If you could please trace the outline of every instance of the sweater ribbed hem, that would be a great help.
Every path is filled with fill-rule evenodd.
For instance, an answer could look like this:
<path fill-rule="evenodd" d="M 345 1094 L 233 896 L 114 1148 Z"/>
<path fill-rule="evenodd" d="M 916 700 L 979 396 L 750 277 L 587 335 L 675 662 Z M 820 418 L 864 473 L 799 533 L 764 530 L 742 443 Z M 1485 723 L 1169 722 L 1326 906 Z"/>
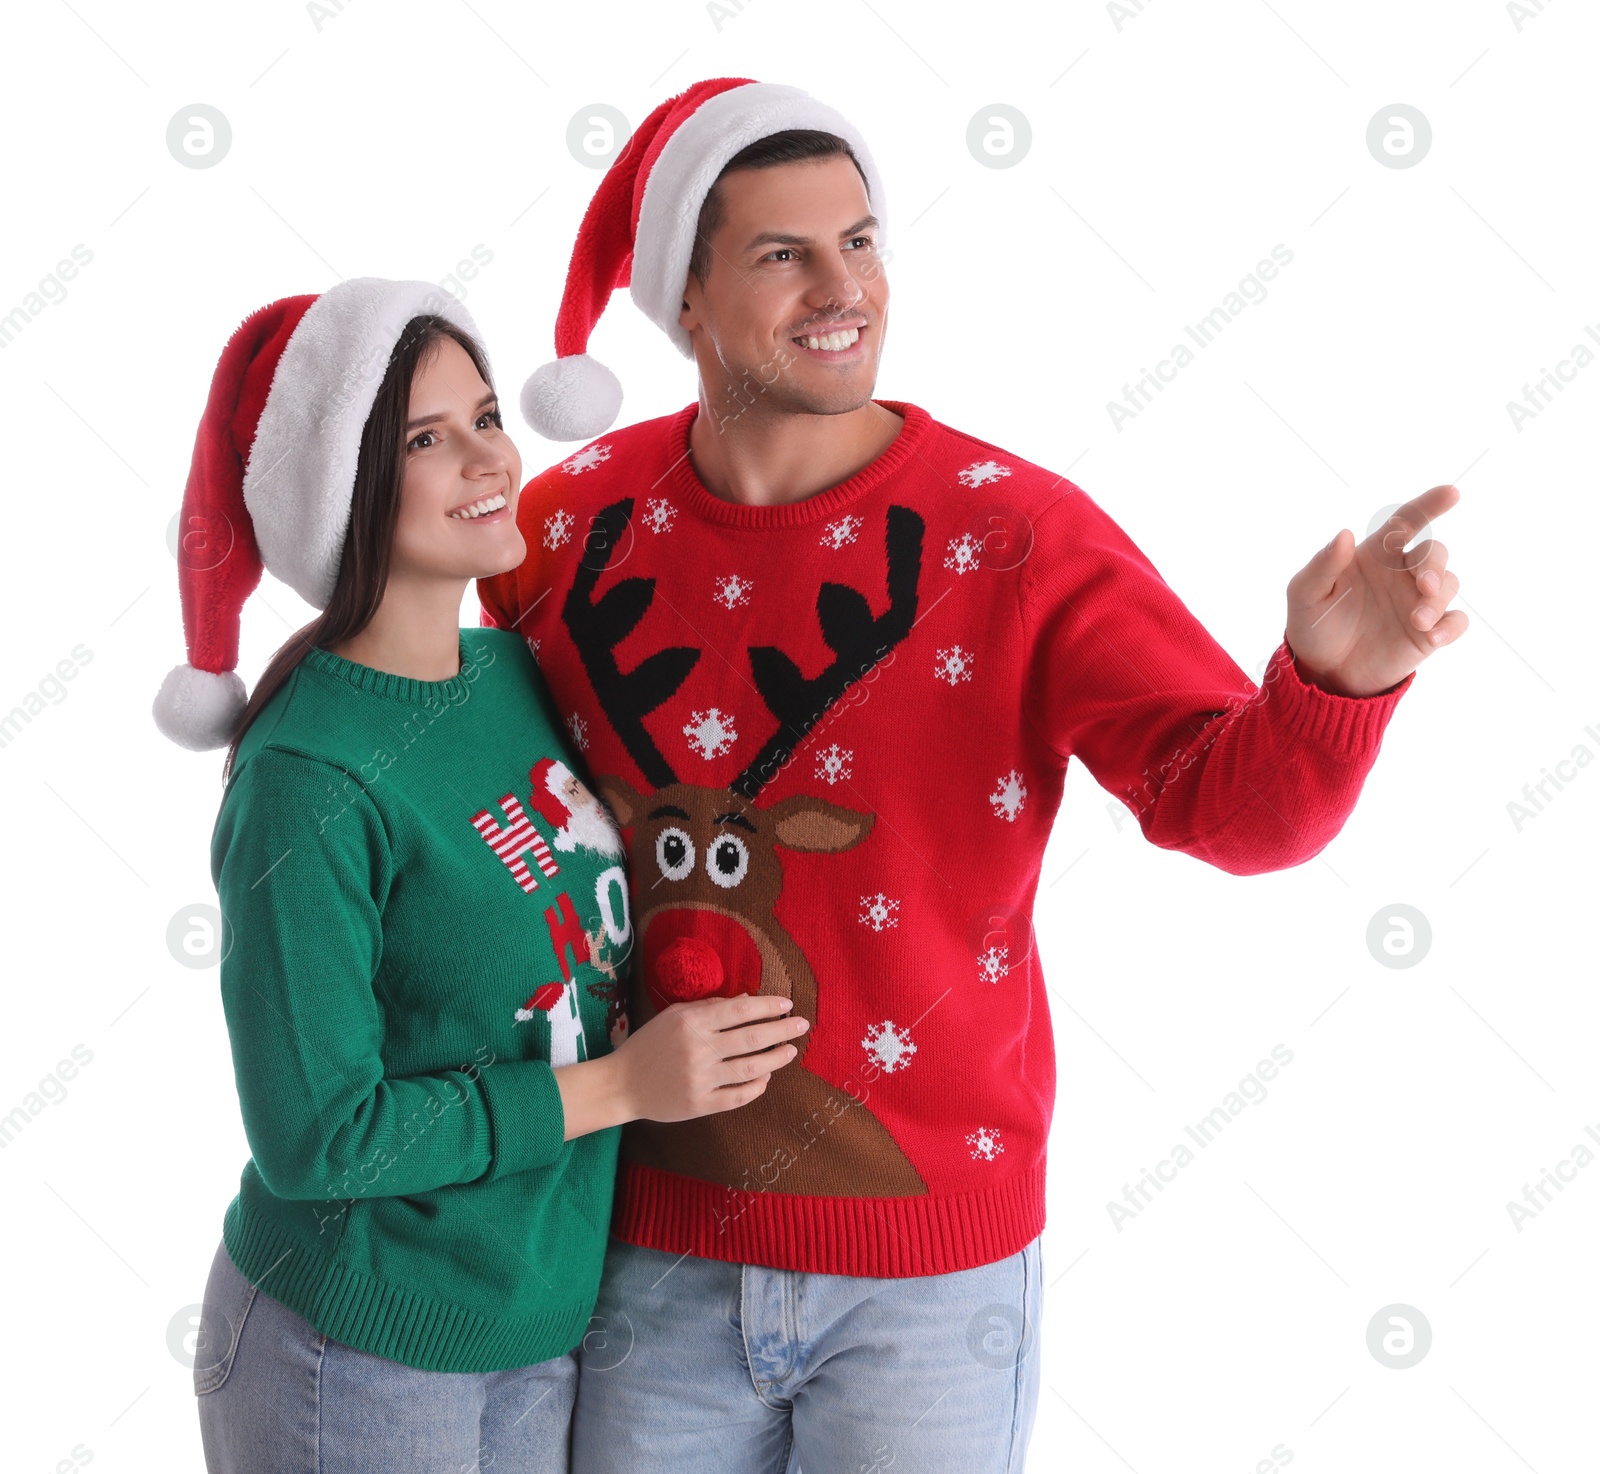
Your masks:
<path fill-rule="evenodd" d="M 982 1191 L 958 1195 L 867 1198 L 822 1197 L 774 1192 L 747 1193 L 629 1161 L 620 1162 L 610 1231 L 634 1245 L 714 1259 L 810 1272 L 900 1278 L 951 1272 L 998 1261 L 1021 1250 L 1042 1232 L 1045 1220 L 1045 1163 L 1042 1156 L 1034 1167 Z"/>
<path fill-rule="evenodd" d="M 581 1342 L 594 1307 L 594 1292 L 531 1316 L 491 1317 L 402 1289 L 340 1267 L 327 1257 L 249 1212 L 236 1196 L 224 1215 L 223 1242 L 236 1267 L 263 1293 L 297 1313 L 324 1335 L 343 1344 L 423 1370 L 480 1373 L 533 1365 L 570 1351 Z"/>

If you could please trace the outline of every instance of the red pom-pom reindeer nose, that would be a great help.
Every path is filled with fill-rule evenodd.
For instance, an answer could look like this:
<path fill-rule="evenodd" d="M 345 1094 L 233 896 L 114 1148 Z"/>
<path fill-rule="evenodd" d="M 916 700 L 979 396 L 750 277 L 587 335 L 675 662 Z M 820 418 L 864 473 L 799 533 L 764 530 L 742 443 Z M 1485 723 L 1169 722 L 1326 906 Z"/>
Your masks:
<path fill-rule="evenodd" d="M 658 991 L 670 1001 L 687 1001 L 709 997 L 722 987 L 725 976 L 722 960 L 714 949 L 704 941 L 694 936 L 680 936 L 663 948 L 655 959 L 655 979 Z"/>
<path fill-rule="evenodd" d="M 648 995 L 657 1010 L 676 1002 L 719 996 L 731 997 L 761 991 L 762 960 L 749 930 L 741 921 L 702 907 L 670 908 L 649 918 L 644 931 L 643 966 Z"/>

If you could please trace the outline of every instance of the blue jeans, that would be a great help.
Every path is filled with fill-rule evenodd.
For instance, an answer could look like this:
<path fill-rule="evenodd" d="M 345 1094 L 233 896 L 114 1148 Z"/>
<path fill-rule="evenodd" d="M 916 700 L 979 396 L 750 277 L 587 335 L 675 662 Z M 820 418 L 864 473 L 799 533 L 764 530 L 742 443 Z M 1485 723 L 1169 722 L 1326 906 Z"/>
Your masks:
<path fill-rule="evenodd" d="M 308 1321 L 249 1283 L 219 1244 L 205 1290 L 194 1372 L 207 1474 L 488 1474 L 568 1474 L 570 1419 L 579 1371 L 575 1352 L 518 1369 L 481 1374 L 422 1371 L 323 1337 Z"/>
<path fill-rule="evenodd" d="M 958 1272 L 903 1278 L 861 1277 L 774 1269 L 636 1247 L 613 1236 L 608 1243 L 599 1301 L 580 1352 L 581 1369 L 572 1437 L 572 1474 L 874 1474 L 1021 1474 L 1039 1392 L 1040 1240 L 1001 1261 Z"/>

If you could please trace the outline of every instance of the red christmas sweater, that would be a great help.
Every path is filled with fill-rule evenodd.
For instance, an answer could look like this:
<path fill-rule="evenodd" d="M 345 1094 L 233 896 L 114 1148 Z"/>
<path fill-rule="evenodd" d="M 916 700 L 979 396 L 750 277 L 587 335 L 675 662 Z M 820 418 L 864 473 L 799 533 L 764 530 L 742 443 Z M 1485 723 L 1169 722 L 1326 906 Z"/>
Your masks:
<path fill-rule="evenodd" d="M 812 1026 L 755 1103 L 689 1123 L 632 1122 L 623 1130 L 612 1230 L 627 1241 L 668 1251 L 800 1270 L 899 1277 L 960 1270 L 1010 1256 L 1041 1232 L 1056 1065 L 1045 984 L 1029 923 L 1044 850 L 1071 756 L 1132 810 L 1149 841 L 1243 876 L 1300 864 L 1326 847 L 1350 812 L 1409 677 L 1372 698 L 1337 697 L 1305 682 L 1281 642 L 1257 687 L 1205 630 L 1120 527 L 1073 482 L 937 421 L 915 404 L 881 400 L 905 422 L 888 450 L 848 481 L 789 505 L 749 506 L 718 499 L 695 476 L 687 441 L 698 404 L 603 436 L 526 484 L 517 514 L 530 554 L 518 569 L 478 582 L 484 623 L 519 631 L 529 643 L 560 713 L 628 840 L 636 935 L 628 1011 L 634 1028 L 675 999 L 741 991 L 787 994 Z"/>

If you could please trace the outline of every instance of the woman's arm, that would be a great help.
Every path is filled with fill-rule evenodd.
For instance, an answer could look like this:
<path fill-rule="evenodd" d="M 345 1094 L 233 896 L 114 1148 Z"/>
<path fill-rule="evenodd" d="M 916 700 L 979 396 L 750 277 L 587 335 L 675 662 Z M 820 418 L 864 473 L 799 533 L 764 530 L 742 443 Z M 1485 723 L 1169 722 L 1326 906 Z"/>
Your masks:
<path fill-rule="evenodd" d="M 386 1078 L 380 1051 L 384 1023 L 372 985 L 382 950 L 382 908 L 393 878 L 392 856 L 381 817 L 369 798 L 337 768 L 308 757 L 267 747 L 248 760 L 228 791 L 212 841 L 212 872 L 228 929 L 220 981 L 245 1132 L 257 1168 L 270 1191 L 281 1198 L 310 1200 L 413 1194 L 542 1166 L 558 1158 L 567 1140 L 562 1093 L 549 1062 L 475 1056 L 446 1071 Z"/>

